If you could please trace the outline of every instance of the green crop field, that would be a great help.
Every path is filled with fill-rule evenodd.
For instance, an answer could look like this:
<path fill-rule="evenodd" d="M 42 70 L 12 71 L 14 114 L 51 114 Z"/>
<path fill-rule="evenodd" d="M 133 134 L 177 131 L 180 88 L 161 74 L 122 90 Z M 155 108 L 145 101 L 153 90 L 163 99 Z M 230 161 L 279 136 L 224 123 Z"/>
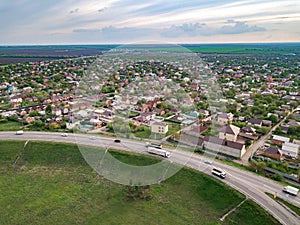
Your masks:
<path fill-rule="evenodd" d="M 222 222 L 220 218 L 231 209 L 237 206 L 246 197 L 214 178 L 191 169 L 183 169 L 172 177 L 158 185 L 151 185 L 147 192 L 152 198 L 147 200 L 140 198 L 133 200 L 128 198 L 128 187 L 108 181 L 95 173 L 86 163 L 76 145 L 70 144 L 30 141 L 24 149 L 25 141 L 0 141 L 0 225 L 13 224 L 185 224 L 280 224 L 256 204 L 248 200 Z M 110 151 L 116 158 L 124 162 L 134 165 L 148 165 L 159 161 L 159 159 L 116 151 Z"/>

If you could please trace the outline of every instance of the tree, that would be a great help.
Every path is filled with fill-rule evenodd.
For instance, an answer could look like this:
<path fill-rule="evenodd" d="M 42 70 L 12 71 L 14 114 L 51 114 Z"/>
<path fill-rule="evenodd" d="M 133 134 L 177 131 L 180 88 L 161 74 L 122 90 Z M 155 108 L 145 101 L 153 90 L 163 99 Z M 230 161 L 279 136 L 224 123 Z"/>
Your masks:
<path fill-rule="evenodd" d="M 271 115 L 268 117 L 268 121 L 269 120 L 273 123 L 271 124 L 276 124 L 278 121 L 278 117 L 275 116 L 275 115 Z"/>
<path fill-rule="evenodd" d="M 30 118 L 31 117 L 39 116 L 39 113 L 36 111 L 31 111 L 29 114 Z"/>
<path fill-rule="evenodd" d="M 59 129 L 60 128 L 60 124 L 56 122 L 53 122 L 49 124 L 49 129 L 52 130 Z"/>
<path fill-rule="evenodd" d="M 52 107 L 49 103 L 49 106 L 48 104 L 45 111 L 47 115 L 51 115 L 52 113 Z"/>
<path fill-rule="evenodd" d="M 280 127 L 280 126 L 279 126 L 275 129 L 274 134 L 279 135 L 283 134 L 282 133 L 282 131 Z"/>
<path fill-rule="evenodd" d="M 255 171 L 258 172 L 262 172 L 266 167 L 266 163 L 261 161 L 262 162 L 258 162 L 250 161 L 250 168 Z"/>
<path fill-rule="evenodd" d="M 290 128 L 289 126 L 287 133 L 291 135 L 299 135 L 300 133 L 300 126 L 291 126 Z"/>
<path fill-rule="evenodd" d="M 283 180 L 283 176 L 281 174 L 277 173 L 276 172 L 273 176 L 272 174 L 272 179 L 276 180 L 277 181 L 282 181 Z"/>

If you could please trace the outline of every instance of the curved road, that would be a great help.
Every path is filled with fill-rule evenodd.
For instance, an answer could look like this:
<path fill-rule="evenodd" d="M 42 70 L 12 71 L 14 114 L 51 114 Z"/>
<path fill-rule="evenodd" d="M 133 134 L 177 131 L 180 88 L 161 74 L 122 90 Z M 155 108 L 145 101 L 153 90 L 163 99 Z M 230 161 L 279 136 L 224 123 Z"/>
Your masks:
<path fill-rule="evenodd" d="M 211 165 L 206 164 L 205 161 L 212 160 L 199 155 L 177 150 L 170 150 L 172 155 L 168 160 L 185 165 L 210 175 L 212 166 L 219 167 L 227 171 L 227 178 L 221 181 L 243 193 L 248 197 L 258 203 L 283 224 L 288 225 L 296 225 L 300 224 L 300 217 L 296 215 L 269 197 L 263 192 L 275 193 L 281 198 L 299 207 L 300 207 L 300 197 L 291 196 L 282 192 L 283 185 L 277 183 L 269 179 L 259 176 L 255 174 L 214 160 Z M 147 150 L 144 142 L 140 142 L 131 140 L 121 140 L 121 143 L 115 143 L 112 138 L 79 134 L 71 134 L 67 137 L 63 137 L 60 133 L 34 132 L 26 132 L 22 135 L 15 135 L 15 132 L 0 132 L 0 140 L 35 140 L 60 142 L 77 143 L 85 145 L 106 147 L 110 147 L 128 151 L 132 151 L 140 153 L 147 154 Z"/>

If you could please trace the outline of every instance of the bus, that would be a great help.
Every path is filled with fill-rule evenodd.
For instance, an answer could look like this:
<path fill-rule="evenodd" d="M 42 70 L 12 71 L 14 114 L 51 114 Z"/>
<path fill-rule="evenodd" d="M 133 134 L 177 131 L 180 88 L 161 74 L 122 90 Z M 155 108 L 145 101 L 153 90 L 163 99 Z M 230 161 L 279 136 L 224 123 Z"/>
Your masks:
<path fill-rule="evenodd" d="M 219 168 L 215 167 L 213 167 L 212 172 L 212 174 L 217 176 L 223 179 L 225 179 L 226 175 L 226 172 L 223 170 Z"/>
<path fill-rule="evenodd" d="M 170 157 L 170 153 L 169 151 L 158 148 L 152 147 L 148 147 L 147 152 L 148 150 L 148 153 L 162 156 L 166 158 L 169 158 Z"/>

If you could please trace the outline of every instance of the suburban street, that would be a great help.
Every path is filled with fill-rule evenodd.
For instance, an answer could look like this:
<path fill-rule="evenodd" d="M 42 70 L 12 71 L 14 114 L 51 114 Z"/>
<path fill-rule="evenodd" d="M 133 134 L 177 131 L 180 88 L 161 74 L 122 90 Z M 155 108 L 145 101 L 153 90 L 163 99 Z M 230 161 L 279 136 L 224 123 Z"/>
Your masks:
<path fill-rule="evenodd" d="M 266 135 L 262 136 L 252 144 L 243 156 L 242 155 L 241 161 L 243 165 L 249 165 L 249 159 L 258 149 L 262 147 L 272 134 L 276 129 L 278 127 L 287 119 L 290 114 L 300 109 L 296 108 L 290 112 L 276 124 L 274 125 Z"/>
<path fill-rule="evenodd" d="M 236 189 L 259 204 L 283 224 L 288 225 L 296 225 L 300 223 L 300 218 L 284 207 L 266 195 L 265 192 L 268 192 L 272 194 L 277 194 L 277 196 L 299 207 L 300 207 L 300 197 L 291 196 L 282 192 L 283 185 L 271 180 L 247 171 L 201 156 L 200 155 L 183 151 L 170 149 L 171 156 L 168 160 L 176 163 L 183 164 L 187 166 L 211 175 L 212 166 L 220 167 L 227 172 L 227 178 L 221 181 Z M 52 141 L 59 142 L 76 143 L 80 145 L 85 145 L 114 148 L 122 150 L 137 152 L 144 154 L 148 154 L 144 142 L 140 142 L 131 140 L 125 140 L 121 139 L 121 143 L 115 143 L 112 138 L 79 134 L 70 134 L 66 137 L 61 136 L 61 133 L 37 132 L 26 132 L 22 135 L 15 135 L 15 132 L 0 132 L 0 140 L 29 140 Z M 211 164 L 207 164 L 207 161 L 211 161 Z"/>

